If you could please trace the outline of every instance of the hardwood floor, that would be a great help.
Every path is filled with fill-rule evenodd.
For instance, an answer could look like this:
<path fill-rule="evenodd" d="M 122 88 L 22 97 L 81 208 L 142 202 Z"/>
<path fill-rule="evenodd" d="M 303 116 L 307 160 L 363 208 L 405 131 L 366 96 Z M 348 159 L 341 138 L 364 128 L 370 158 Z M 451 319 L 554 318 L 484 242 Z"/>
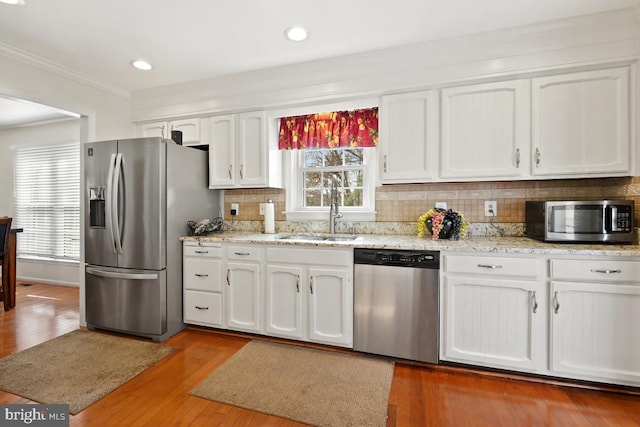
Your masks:
<path fill-rule="evenodd" d="M 538 383 L 510 378 L 501 378 L 445 368 L 419 367 L 396 363 L 389 403 L 389 426 L 640 426 L 640 396 Z M 187 329 L 164 343 L 178 348 L 171 355 L 75 416 L 71 416 L 70 425 L 77 426 L 298 426 L 302 424 L 190 396 L 188 392 L 244 345 L 249 339 L 197 329 Z M 0 310 L 0 356 L 11 354 L 78 328 L 78 288 L 34 284 L 28 287 L 18 285 L 16 308 L 5 313 Z M 32 403 L 26 399 L 0 391 L 0 403 Z"/>

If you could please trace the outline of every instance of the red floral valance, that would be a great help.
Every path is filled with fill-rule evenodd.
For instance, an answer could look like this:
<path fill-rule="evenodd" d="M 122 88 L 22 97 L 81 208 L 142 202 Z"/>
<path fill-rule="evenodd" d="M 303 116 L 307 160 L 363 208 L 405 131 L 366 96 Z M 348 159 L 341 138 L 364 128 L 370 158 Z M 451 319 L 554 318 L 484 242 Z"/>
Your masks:
<path fill-rule="evenodd" d="M 279 145 L 280 150 L 297 149 L 332 148 L 349 147 L 353 148 L 372 147 L 376 146 L 378 141 L 378 107 L 375 108 L 323 113 L 280 118 Z"/>

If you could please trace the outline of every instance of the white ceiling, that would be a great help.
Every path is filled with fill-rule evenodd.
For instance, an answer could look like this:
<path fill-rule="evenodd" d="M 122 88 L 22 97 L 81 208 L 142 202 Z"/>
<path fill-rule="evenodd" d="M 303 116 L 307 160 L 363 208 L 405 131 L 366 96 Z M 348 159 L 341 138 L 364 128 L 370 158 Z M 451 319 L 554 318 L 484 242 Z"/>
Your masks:
<path fill-rule="evenodd" d="M 58 65 L 119 90 L 130 91 L 270 67 L 358 53 L 421 42 L 637 6 L 640 0 L 317 0 L 67 0 L 26 0 L 25 6 L 11 6 L 0 3 L 0 52 L 16 49 Z M 284 30 L 293 25 L 303 25 L 309 30 L 309 39 L 296 44 L 283 38 Z M 148 73 L 135 70 L 128 63 L 135 58 L 147 59 L 156 68 Z"/>

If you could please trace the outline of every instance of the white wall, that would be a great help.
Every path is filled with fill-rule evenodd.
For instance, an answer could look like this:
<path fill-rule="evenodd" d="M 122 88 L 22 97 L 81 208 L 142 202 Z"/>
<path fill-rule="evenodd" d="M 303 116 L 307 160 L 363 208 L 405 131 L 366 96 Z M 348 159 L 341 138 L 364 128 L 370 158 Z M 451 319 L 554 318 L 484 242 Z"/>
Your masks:
<path fill-rule="evenodd" d="M 67 120 L 39 125 L 18 127 L 0 130 L 0 151 L 8 155 L 0 157 L 0 215 L 13 216 L 14 208 L 14 194 L 13 190 L 14 178 L 14 160 L 15 149 L 19 146 L 36 145 L 79 141 L 81 134 L 81 119 L 76 119 Z M 18 259 L 16 267 L 16 275 L 18 279 L 79 286 L 80 274 L 79 263 L 61 262 L 47 262 Z"/>
<path fill-rule="evenodd" d="M 36 57 L 32 57 L 27 54 L 3 48 L 0 52 L 0 94 L 27 100 L 81 114 L 80 127 L 80 137 L 82 143 L 93 141 L 130 137 L 134 137 L 134 128 L 132 124 L 128 94 L 98 82 L 91 80 Z M 55 268 L 61 283 L 74 280 L 72 276 L 76 275 L 75 283 L 80 283 L 80 324 L 85 326 L 84 289 L 84 276 L 78 271 L 65 265 Z M 38 266 L 19 263 L 17 275 L 26 277 L 32 274 L 40 276 L 54 269 L 51 265 L 39 264 Z M 2 178 L 6 175 L 4 164 L 2 164 Z M 82 241 L 81 243 L 81 254 L 85 253 Z M 82 258 L 80 265 L 85 262 Z"/>

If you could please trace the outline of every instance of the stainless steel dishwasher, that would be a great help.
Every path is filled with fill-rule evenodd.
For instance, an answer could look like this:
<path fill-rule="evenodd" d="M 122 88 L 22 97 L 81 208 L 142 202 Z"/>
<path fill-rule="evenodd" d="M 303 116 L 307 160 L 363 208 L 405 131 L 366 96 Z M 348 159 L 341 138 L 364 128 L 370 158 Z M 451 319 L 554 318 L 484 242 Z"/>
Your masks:
<path fill-rule="evenodd" d="M 385 250 L 354 248 L 354 350 L 423 362 L 438 363 L 439 359 L 438 345 L 439 315 L 438 291 L 439 285 L 439 251 Z"/>

